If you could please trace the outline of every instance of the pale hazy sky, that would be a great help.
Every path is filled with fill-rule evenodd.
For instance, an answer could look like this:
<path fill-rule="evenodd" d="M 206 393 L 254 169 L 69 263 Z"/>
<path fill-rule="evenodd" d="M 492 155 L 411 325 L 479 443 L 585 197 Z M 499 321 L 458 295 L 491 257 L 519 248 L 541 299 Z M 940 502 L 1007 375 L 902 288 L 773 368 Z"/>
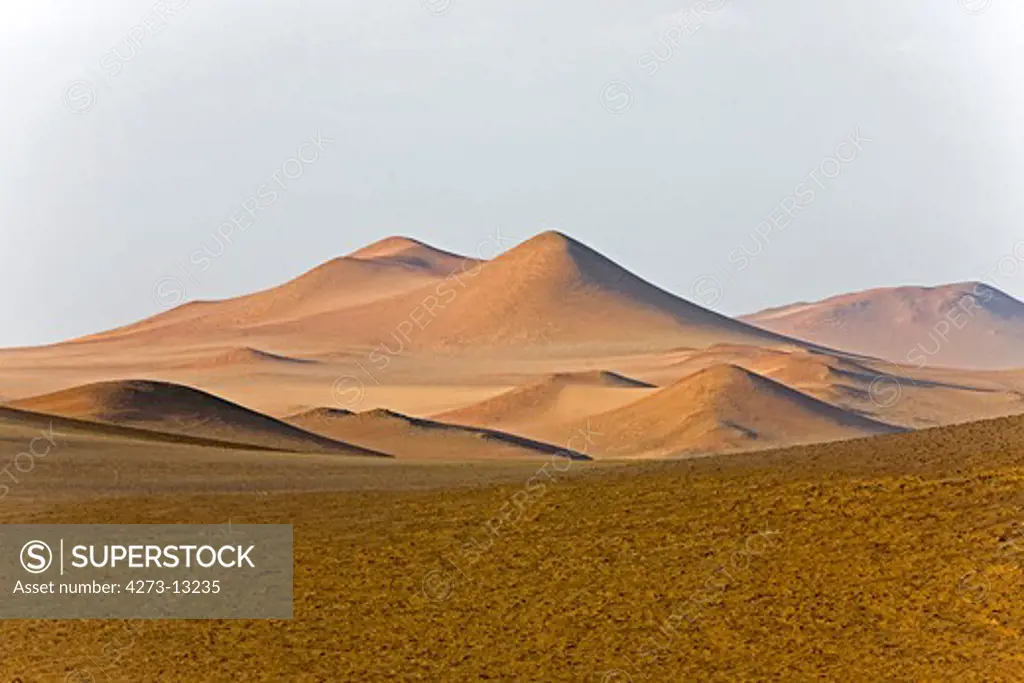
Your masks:
<path fill-rule="evenodd" d="M 519 241 L 547 228 L 568 232 L 664 288 L 732 314 L 866 287 L 982 279 L 1024 297 L 1023 248 L 1011 259 L 1024 213 L 1024 8 L 1018 0 L 630 0 L 297 0 L 287 3 L 258 0 L 7 0 L 0 5 L 0 127 L 0 346 L 42 343 L 98 331 L 156 313 L 184 287 L 188 299 L 225 297 L 264 288 L 386 235 L 406 234 L 455 251 L 471 252 L 497 228 Z M 234 215 L 238 226 L 221 256 L 210 235 Z M 770 216 L 781 226 L 758 238 Z M 859 147 L 839 144 L 860 131 Z M 849 163 L 828 161 L 838 151 Z"/>

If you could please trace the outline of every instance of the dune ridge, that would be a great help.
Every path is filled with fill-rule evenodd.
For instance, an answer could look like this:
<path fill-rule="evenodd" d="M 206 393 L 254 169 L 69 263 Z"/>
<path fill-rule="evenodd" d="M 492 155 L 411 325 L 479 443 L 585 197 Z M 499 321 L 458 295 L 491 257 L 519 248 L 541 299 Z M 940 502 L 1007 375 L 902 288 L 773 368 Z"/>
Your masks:
<path fill-rule="evenodd" d="M 375 449 L 384 450 L 401 459 L 450 459 L 463 460 L 515 458 L 564 457 L 576 460 L 590 460 L 586 455 L 550 444 L 493 430 L 467 427 L 407 416 L 387 409 L 376 409 L 360 413 L 330 408 L 317 408 L 285 418 L 288 422 L 314 433 Z"/>
<path fill-rule="evenodd" d="M 653 389 L 652 385 L 607 371 L 553 373 L 474 404 L 433 416 L 436 420 L 462 425 L 500 429 L 504 424 L 520 434 L 537 433 L 537 423 L 547 424 L 564 421 L 566 411 L 583 414 L 596 412 L 610 401 L 614 404 L 625 403 Z"/>
<path fill-rule="evenodd" d="M 257 368 L 294 367 L 309 366 L 319 364 L 318 360 L 302 358 L 269 352 L 250 346 L 242 346 L 220 351 L 191 360 L 174 363 L 171 367 L 199 370 L 215 370 L 224 368 L 243 367 L 253 369 Z"/>
<path fill-rule="evenodd" d="M 194 388 L 165 382 L 142 380 L 100 382 L 12 402 L 8 405 L 13 408 L 62 417 L 180 435 L 203 437 L 220 441 L 260 446 L 273 449 L 303 452 L 327 452 L 367 456 L 386 456 L 381 453 L 347 444 L 307 432 L 289 424 Z"/>

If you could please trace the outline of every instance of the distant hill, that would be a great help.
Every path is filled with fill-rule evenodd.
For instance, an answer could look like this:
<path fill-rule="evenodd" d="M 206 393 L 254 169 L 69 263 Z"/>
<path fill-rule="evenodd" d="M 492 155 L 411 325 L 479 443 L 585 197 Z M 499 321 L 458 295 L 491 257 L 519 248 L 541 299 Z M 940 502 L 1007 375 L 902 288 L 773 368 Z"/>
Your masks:
<path fill-rule="evenodd" d="M 985 369 L 1024 367 L 1024 303 L 991 286 L 976 282 L 965 282 L 935 287 L 906 287 L 875 289 L 837 296 L 813 303 L 799 303 L 766 310 L 742 317 L 744 321 L 768 330 L 816 344 L 888 360 L 913 368 L 940 366 Z"/>

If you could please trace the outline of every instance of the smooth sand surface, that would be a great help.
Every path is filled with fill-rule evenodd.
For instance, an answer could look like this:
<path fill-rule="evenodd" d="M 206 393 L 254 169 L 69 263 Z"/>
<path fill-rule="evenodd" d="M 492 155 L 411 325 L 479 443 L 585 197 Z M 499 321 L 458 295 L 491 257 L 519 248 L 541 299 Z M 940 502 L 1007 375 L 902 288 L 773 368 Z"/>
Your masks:
<path fill-rule="evenodd" d="M 841 295 L 813 303 L 801 303 L 770 309 L 742 317 L 744 321 L 791 337 L 851 352 L 874 356 L 906 365 L 984 369 L 1014 368 L 1024 366 L 1024 304 L 991 286 L 976 281 L 933 287 L 905 287 L 876 289 Z"/>

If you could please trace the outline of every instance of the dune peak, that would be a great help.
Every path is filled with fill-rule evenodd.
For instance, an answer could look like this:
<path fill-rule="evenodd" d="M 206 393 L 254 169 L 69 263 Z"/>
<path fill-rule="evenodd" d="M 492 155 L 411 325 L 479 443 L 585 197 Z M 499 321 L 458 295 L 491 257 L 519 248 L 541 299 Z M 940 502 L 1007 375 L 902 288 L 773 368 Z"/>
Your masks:
<path fill-rule="evenodd" d="M 655 386 L 617 373 L 605 370 L 591 370 L 587 371 L 554 373 L 546 376 L 537 382 L 537 384 L 578 385 L 616 387 L 651 388 Z"/>
<path fill-rule="evenodd" d="M 408 421 L 409 417 L 400 413 L 391 410 L 386 408 L 375 408 L 369 410 L 357 413 L 358 418 L 359 417 L 370 419 L 396 419 Z"/>
<path fill-rule="evenodd" d="M 718 383 L 728 385 L 753 382 L 759 379 L 766 379 L 761 376 L 733 363 L 717 363 L 680 380 L 682 382 L 694 382 L 698 381 Z"/>
<path fill-rule="evenodd" d="M 287 420 L 304 419 L 334 419 L 348 417 L 356 414 L 346 409 L 325 407 L 318 407 L 297 413 L 288 417 Z"/>
<path fill-rule="evenodd" d="M 368 259 L 393 256 L 412 249 L 434 249 L 433 247 L 413 238 L 405 236 L 390 236 L 372 243 L 349 254 L 349 258 Z"/>
<path fill-rule="evenodd" d="M 566 250 L 574 248 L 588 248 L 580 242 L 571 237 L 566 234 L 556 230 L 548 230 L 531 237 L 513 249 L 530 250 Z"/>

